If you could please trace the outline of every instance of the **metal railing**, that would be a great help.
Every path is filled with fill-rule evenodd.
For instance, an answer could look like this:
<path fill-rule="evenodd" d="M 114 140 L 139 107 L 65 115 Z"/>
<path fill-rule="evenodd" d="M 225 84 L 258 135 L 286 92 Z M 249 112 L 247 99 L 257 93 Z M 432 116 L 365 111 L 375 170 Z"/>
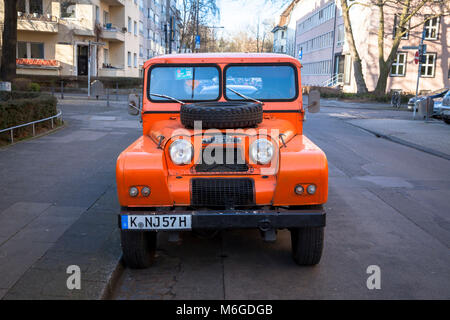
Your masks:
<path fill-rule="evenodd" d="M 59 111 L 56 115 L 46 118 L 38 120 L 24 124 L 19 125 L 12 127 L 0 130 L 0 133 L 10 131 L 11 144 L 14 143 L 14 137 L 13 130 L 16 129 L 27 126 L 32 125 L 33 127 L 33 136 L 35 136 L 35 124 L 39 123 L 44 121 L 51 120 L 51 125 L 53 130 L 54 126 L 54 121 L 53 119 L 60 117 L 60 120 L 62 120 L 62 112 L 60 109 Z"/>
<path fill-rule="evenodd" d="M 343 84 L 343 73 L 338 73 L 340 74 L 334 74 L 331 78 L 327 80 L 322 83 L 322 86 L 327 87 L 332 87 L 338 85 Z"/>

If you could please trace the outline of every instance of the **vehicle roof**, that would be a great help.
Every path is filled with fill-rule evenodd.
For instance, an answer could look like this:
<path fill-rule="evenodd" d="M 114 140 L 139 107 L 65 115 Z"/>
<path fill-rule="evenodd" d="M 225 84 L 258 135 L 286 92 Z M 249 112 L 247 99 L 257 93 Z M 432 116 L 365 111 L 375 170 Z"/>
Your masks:
<path fill-rule="evenodd" d="M 144 66 L 145 68 L 152 64 L 163 63 L 239 63 L 254 63 L 287 62 L 292 63 L 301 68 L 301 65 L 299 61 L 291 56 L 285 54 L 269 53 L 225 53 L 199 53 L 177 54 L 172 54 L 157 56 L 145 62 Z"/>

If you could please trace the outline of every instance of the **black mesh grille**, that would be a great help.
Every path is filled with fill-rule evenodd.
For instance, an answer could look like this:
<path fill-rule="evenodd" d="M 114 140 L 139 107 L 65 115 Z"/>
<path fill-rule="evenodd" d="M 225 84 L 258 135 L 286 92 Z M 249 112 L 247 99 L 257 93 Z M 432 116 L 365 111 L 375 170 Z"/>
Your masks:
<path fill-rule="evenodd" d="M 226 148 L 221 152 L 222 154 L 218 154 L 220 157 L 219 163 L 211 163 L 211 161 L 217 158 L 215 153 L 217 149 L 212 149 L 210 153 L 202 152 L 202 162 L 195 165 L 195 171 L 198 172 L 248 172 L 249 168 L 244 159 L 241 150 L 237 148 Z M 205 158 L 208 153 L 213 158 L 209 161 Z"/>
<path fill-rule="evenodd" d="M 253 179 L 243 178 L 195 178 L 191 180 L 191 206 L 217 206 L 224 207 L 247 206 L 254 205 L 254 183 Z"/>

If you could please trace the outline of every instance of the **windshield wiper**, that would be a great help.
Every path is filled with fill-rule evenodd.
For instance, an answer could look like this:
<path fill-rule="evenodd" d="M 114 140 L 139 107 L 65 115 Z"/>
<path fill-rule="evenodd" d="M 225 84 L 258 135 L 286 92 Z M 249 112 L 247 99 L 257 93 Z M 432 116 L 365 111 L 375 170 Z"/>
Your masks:
<path fill-rule="evenodd" d="M 182 101 L 177 99 L 170 96 L 164 95 L 162 94 L 150 93 L 151 96 L 157 96 L 155 97 L 165 98 L 179 103 L 183 105 L 186 104 L 186 103 Z"/>
<path fill-rule="evenodd" d="M 228 87 L 226 87 L 226 88 L 244 99 L 253 101 L 258 103 L 262 105 L 263 105 L 263 102 L 260 101 L 256 99 L 246 96 L 245 95 L 240 93 L 235 90 Z"/>

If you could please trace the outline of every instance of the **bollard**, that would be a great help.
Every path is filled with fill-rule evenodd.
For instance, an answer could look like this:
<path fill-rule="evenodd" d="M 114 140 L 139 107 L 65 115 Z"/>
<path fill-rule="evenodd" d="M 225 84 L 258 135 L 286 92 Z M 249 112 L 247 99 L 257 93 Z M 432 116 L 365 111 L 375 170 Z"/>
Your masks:
<path fill-rule="evenodd" d="M 64 99 L 64 91 L 63 80 L 61 80 L 61 99 Z"/>
<path fill-rule="evenodd" d="M 118 92 L 118 84 L 116 81 L 116 101 L 120 100 L 119 99 Z"/>
<path fill-rule="evenodd" d="M 109 100 L 109 88 L 106 88 L 106 92 L 107 102 L 107 107 L 111 106 L 110 105 Z"/>

